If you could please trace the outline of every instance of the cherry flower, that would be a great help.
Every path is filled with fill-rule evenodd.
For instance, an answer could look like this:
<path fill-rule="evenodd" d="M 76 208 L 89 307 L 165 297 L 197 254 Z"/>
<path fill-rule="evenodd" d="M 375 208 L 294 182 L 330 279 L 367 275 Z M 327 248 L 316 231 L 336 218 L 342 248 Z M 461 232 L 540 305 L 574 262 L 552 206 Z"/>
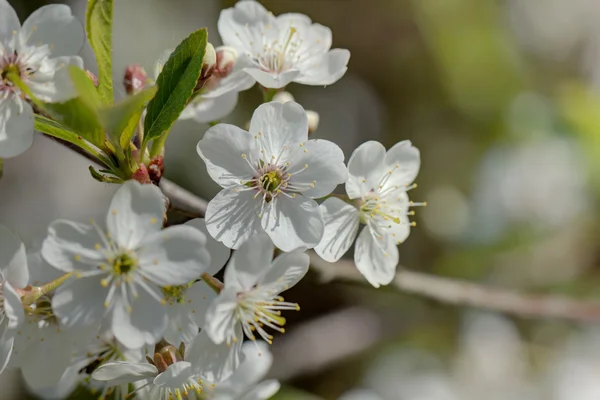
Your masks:
<path fill-rule="evenodd" d="M 228 378 L 239 364 L 241 353 L 241 344 L 234 346 L 216 346 L 202 331 L 193 341 L 190 346 L 181 346 L 177 348 L 165 342 L 157 343 L 153 357 L 147 357 L 145 362 L 140 363 L 124 362 L 112 362 L 101 365 L 92 374 L 92 379 L 105 382 L 109 385 L 120 385 L 126 383 L 140 383 L 136 392 L 140 398 L 152 400 L 166 400 L 187 398 L 188 394 L 196 394 L 199 398 L 204 387 L 211 387 Z"/>
<path fill-rule="evenodd" d="M 210 303 L 217 295 L 206 283 L 200 281 L 189 284 L 162 288 L 167 305 L 167 312 L 169 319 L 169 324 L 163 336 L 169 343 L 178 343 L 183 342 L 188 345 L 196 336 L 204 323 L 206 311 Z M 188 221 L 185 225 L 191 226 L 205 234 L 207 238 L 206 247 L 210 255 L 210 266 L 206 273 L 212 276 L 218 272 L 226 263 L 231 251 L 221 243 L 210 237 L 203 219 L 198 218 Z"/>
<path fill-rule="evenodd" d="M 204 392 L 204 399 L 209 400 L 265 400 L 271 398 L 280 389 L 280 383 L 273 379 L 263 380 L 271 368 L 273 357 L 266 343 L 262 342 L 253 343 L 247 342 L 242 345 L 243 360 L 238 367 L 228 379 L 212 387 L 207 387 Z"/>
<path fill-rule="evenodd" d="M 320 206 L 325 220 L 325 232 L 322 240 L 314 250 L 325 260 L 331 262 L 339 260 L 350 247 L 357 236 L 360 223 L 367 225 L 358 236 L 355 247 L 354 258 L 357 268 L 374 287 L 389 284 L 394 277 L 399 258 L 397 245 L 401 243 L 408 237 L 412 224 L 408 219 L 413 213 L 409 208 L 426 204 L 410 202 L 406 192 L 417 185 L 411 185 L 420 170 L 420 155 L 418 149 L 412 146 L 410 141 L 402 141 L 391 148 L 387 153 L 383 145 L 375 141 L 365 142 L 355 150 L 348 163 L 349 177 L 346 183 L 346 192 L 353 202 L 350 204 L 338 198 L 329 198 Z"/>
<path fill-rule="evenodd" d="M 321 86 L 333 84 L 343 76 L 347 69 L 350 53 L 347 49 L 331 49 L 332 41 L 332 34 L 330 29 L 319 24 L 315 24 L 305 15 L 292 13 L 284 14 L 275 17 L 256 1 L 239 1 L 234 7 L 222 11 L 218 23 L 218 29 L 221 37 L 226 45 L 234 47 L 249 60 L 252 65 L 243 69 L 264 87 L 276 89 L 282 88 L 292 82 Z"/>
<path fill-rule="evenodd" d="M 109 319 L 114 336 L 127 347 L 136 348 L 156 342 L 165 330 L 168 322 L 164 299 L 159 287 L 185 284 L 199 277 L 208 267 L 210 258 L 205 246 L 207 237 L 198 230 L 189 226 L 177 226 L 161 229 L 165 208 L 162 194 L 156 186 L 142 185 L 135 181 L 128 181 L 119 188 L 113 197 L 107 219 L 108 233 L 104 233 L 94 221 L 89 225 L 63 220 L 56 221 L 49 226 L 49 233 L 42 246 L 42 255 L 50 265 L 65 272 L 73 272 L 75 279 L 58 289 L 52 300 L 52 307 L 55 313 L 66 326 L 88 325 L 105 318 Z"/>
<path fill-rule="evenodd" d="M 192 100 L 180 115 L 179 119 L 193 119 L 200 123 L 207 123 L 221 119 L 229 115 L 236 108 L 239 92 L 249 89 L 255 84 L 255 80 L 243 71 L 244 60 L 239 58 L 235 48 L 221 46 L 212 51 L 216 53 L 215 63 L 212 72 Z M 171 54 L 171 51 L 166 51 L 156 64 L 154 73 L 155 81 Z"/>
<path fill-rule="evenodd" d="M 232 125 L 220 124 L 209 129 L 197 147 L 200 157 L 206 162 L 208 172 L 212 179 L 224 188 L 208 205 L 206 213 L 207 229 L 214 238 L 231 248 L 238 248 L 245 240 L 262 231 L 266 232 L 276 245 L 285 252 L 301 247 L 311 248 L 318 244 L 323 234 L 323 222 L 319 206 L 313 199 L 323 197 L 331 193 L 338 184 L 345 182 L 347 175 L 343 153 L 337 145 L 327 140 L 308 140 L 308 123 L 306 113 L 300 105 L 294 102 L 281 103 L 271 102 L 259 106 L 254 113 L 248 132 Z"/>
<path fill-rule="evenodd" d="M 24 320 L 24 313 L 20 296 L 15 289 L 19 289 L 23 288 L 27 285 L 29 278 L 25 249 L 19 238 L 17 237 L 4 226 L 0 226 L 0 374 L 7 365 L 11 356 L 13 348 L 14 337 L 17 328 Z"/>
<path fill-rule="evenodd" d="M 242 330 L 250 340 L 255 340 L 257 334 L 270 344 L 273 338 L 263 327 L 267 327 L 283 333 L 285 320 L 281 315 L 281 310 L 299 310 L 299 305 L 285 301 L 279 294 L 295 285 L 307 273 L 309 265 L 309 257 L 299 249 L 292 252 L 281 254 L 273 261 L 274 246 L 268 236 L 263 233 L 253 237 L 243 244 L 233 255 L 225 271 L 223 290 L 210 305 L 206 315 L 205 331 L 216 344 L 224 343 L 229 344 L 241 342 L 243 338 Z"/>
<path fill-rule="evenodd" d="M 0 157 L 5 158 L 14 157 L 22 153 L 32 145 L 34 130 L 34 113 L 25 96 L 11 79 L 11 74 L 17 75 L 36 97 L 45 101 L 64 101 L 72 94 L 70 81 L 66 73 L 57 73 L 66 71 L 65 66 L 72 65 L 83 67 L 83 63 L 80 57 L 74 56 L 84 44 L 84 32 L 81 23 L 72 15 L 69 7 L 64 5 L 48 5 L 40 8 L 31 14 L 22 27 L 15 11 L 6 0 L 0 0 Z"/>

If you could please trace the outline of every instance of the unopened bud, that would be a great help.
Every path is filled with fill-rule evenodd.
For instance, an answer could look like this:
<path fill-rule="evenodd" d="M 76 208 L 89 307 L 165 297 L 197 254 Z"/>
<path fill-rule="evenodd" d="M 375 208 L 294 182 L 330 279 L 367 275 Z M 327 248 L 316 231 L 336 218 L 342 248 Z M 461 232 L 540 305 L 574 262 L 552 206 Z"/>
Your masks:
<path fill-rule="evenodd" d="M 144 88 L 146 83 L 147 77 L 146 71 L 139 65 L 133 64 L 128 66 L 127 67 L 125 73 L 123 84 L 124 84 L 126 92 L 131 95 L 140 92 Z"/>
<path fill-rule="evenodd" d="M 88 70 L 85 71 L 87 75 L 93 83 L 95 87 L 98 87 L 99 83 L 97 76 L 95 74 Z"/>
<path fill-rule="evenodd" d="M 216 69 L 214 74 L 221 78 L 227 77 L 232 71 L 236 61 L 238 57 L 238 53 L 236 49 L 232 47 L 226 46 L 221 46 L 216 49 Z"/>
<path fill-rule="evenodd" d="M 201 90 L 204 86 L 207 81 L 213 74 L 215 70 L 216 66 L 216 53 L 214 48 L 212 44 L 207 43 L 205 51 L 201 73 L 194 90 L 195 92 Z"/>
<path fill-rule="evenodd" d="M 294 101 L 294 98 L 292 94 L 286 91 L 276 92 L 272 100 L 283 104 L 290 101 Z"/>
<path fill-rule="evenodd" d="M 308 120 L 308 131 L 309 135 L 315 132 L 318 128 L 320 118 L 319 114 L 315 111 L 307 110 L 306 112 Z"/>

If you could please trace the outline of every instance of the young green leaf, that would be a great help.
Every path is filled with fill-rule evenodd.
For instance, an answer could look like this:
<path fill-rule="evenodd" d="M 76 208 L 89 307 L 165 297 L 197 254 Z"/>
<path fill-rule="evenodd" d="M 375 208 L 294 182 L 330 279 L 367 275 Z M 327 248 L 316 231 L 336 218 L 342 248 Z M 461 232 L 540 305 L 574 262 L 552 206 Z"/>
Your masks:
<path fill-rule="evenodd" d="M 144 125 L 145 129 L 144 145 L 150 140 L 160 139 L 163 143 L 172 126 L 186 106 L 200 77 L 207 40 L 207 31 L 203 28 L 193 33 L 180 44 L 170 56 L 157 80 L 158 92 L 148 106 Z"/>
<path fill-rule="evenodd" d="M 135 131 L 135 127 L 140 118 L 143 111 L 149 101 L 153 98 L 157 91 L 157 87 L 151 87 L 125 99 L 112 107 L 100 110 L 99 115 L 101 124 L 105 129 L 108 137 L 115 146 L 119 146 L 123 149 L 127 149 Z M 133 129 L 130 128 L 133 124 Z"/>
<path fill-rule="evenodd" d="M 113 0 L 88 0 L 88 4 L 86 18 L 86 28 L 90 44 L 95 54 L 98 67 L 98 92 L 103 103 L 108 104 L 113 103 L 114 99 L 112 73 L 112 32 L 113 10 Z"/>

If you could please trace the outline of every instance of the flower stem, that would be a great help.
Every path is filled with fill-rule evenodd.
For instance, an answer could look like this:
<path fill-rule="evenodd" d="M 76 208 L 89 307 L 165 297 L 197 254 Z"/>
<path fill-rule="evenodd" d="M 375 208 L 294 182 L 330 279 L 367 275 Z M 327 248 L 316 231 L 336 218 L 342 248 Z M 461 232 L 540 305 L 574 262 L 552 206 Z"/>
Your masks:
<path fill-rule="evenodd" d="M 263 95 L 263 103 L 267 103 L 273 101 L 273 99 L 275 95 L 278 91 L 277 89 L 271 89 L 262 87 Z"/>
<path fill-rule="evenodd" d="M 209 274 L 208 273 L 204 273 L 201 275 L 201 279 L 218 294 L 222 291 L 223 287 L 223 283 Z"/>
<path fill-rule="evenodd" d="M 73 274 L 73 272 L 70 272 L 50 282 L 38 287 L 37 286 L 31 287 L 25 291 L 25 293 L 22 298 L 22 302 L 24 305 L 28 305 L 32 304 L 40 298 L 40 297 L 53 291 L 66 282 Z"/>

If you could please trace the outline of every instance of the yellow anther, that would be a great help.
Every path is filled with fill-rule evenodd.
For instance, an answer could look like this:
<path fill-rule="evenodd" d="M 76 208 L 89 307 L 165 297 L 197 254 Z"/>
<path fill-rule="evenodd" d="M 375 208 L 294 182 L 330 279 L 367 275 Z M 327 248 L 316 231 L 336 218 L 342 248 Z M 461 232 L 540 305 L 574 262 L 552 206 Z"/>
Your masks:
<path fill-rule="evenodd" d="M 155 224 L 157 223 L 157 219 L 154 217 L 153 216 L 150 220 L 151 224 Z"/>
<path fill-rule="evenodd" d="M 102 287 L 107 287 L 109 284 L 109 280 L 105 278 L 101 280 L 100 283 Z"/>

